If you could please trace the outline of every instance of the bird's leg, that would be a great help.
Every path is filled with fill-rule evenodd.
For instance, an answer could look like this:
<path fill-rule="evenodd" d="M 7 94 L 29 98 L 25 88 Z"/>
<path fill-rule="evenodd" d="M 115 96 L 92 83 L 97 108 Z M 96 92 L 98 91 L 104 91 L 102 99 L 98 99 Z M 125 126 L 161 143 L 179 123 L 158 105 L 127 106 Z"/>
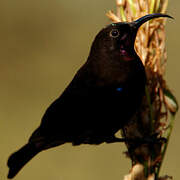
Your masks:
<path fill-rule="evenodd" d="M 105 142 L 108 143 L 124 142 L 129 142 L 144 144 L 151 144 L 161 142 L 166 142 L 166 138 L 161 137 L 161 138 L 152 137 L 146 138 L 148 137 L 142 138 L 118 138 L 114 136 L 112 137 L 107 139 Z"/>
<path fill-rule="evenodd" d="M 126 138 L 118 138 L 114 136 L 112 136 L 112 137 L 105 140 L 106 143 L 111 143 L 122 142 L 126 142 Z"/>

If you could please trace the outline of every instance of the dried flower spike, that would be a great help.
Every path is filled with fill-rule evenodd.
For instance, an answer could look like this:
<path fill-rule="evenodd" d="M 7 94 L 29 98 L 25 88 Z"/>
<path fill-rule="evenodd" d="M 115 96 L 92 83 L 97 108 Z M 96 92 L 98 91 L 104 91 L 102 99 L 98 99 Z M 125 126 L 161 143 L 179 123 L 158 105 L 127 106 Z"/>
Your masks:
<path fill-rule="evenodd" d="M 148 22 L 139 29 L 135 44 L 135 48 L 142 61 L 145 66 L 147 77 L 146 95 L 143 101 L 142 107 L 132 119 L 130 123 L 123 129 L 122 135 L 128 138 L 147 138 L 155 136 L 156 139 L 162 137 L 166 138 L 167 142 L 160 141 L 152 144 L 142 144 L 137 146 L 137 144 L 130 142 L 125 142 L 128 149 L 128 157 L 131 158 L 133 166 L 131 173 L 124 178 L 130 180 L 132 179 L 132 170 L 141 164 L 144 168 L 144 178 L 149 180 L 152 179 L 167 179 L 168 175 L 161 178 L 159 176 L 160 169 L 164 158 L 170 136 L 172 131 L 175 115 L 178 109 L 178 105 L 176 99 L 167 86 L 164 76 L 167 59 L 167 55 L 165 43 L 165 25 L 166 19 L 155 19 Z M 116 0 L 117 10 L 116 15 L 112 12 L 107 15 L 113 22 L 124 21 L 133 21 L 145 15 L 153 13 L 165 13 L 168 5 L 168 0 L 160 1 L 162 0 L 146 0 L 148 1 L 140 0 Z"/>

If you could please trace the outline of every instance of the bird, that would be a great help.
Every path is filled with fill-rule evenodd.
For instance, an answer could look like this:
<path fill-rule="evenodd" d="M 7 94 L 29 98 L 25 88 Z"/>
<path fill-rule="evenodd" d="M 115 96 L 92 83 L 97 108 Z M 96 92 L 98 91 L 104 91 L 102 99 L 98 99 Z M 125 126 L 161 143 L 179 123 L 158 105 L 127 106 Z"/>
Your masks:
<path fill-rule="evenodd" d="M 8 178 L 10 179 L 14 177 L 23 167 L 27 163 L 36 155 L 42 151 L 67 143 L 71 143 L 75 146 L 83 144 L 98 145 L 102 143 L 111 143 L 120 142 L 121 140 L 114 135 L 125 126 L 136 112 L 142 103 L 142 99 L 145 94 L 146 78 L 146 74 L 144 66 L 141 60 L 134 49 L 135 40 L 139 27 L 146 22 L 154 18 L 165 17 L 172 18 L 171 16 L 164 14 L 156 13 L 146 15 L 132 22 L 122 22 L 112 23 L 103 28 L 96 36 L 92 44 L 87 60 L 77 72 L 70 83 L 59 97 L 48 107 L 43 116 L 40 125 L 32 134 L 26 144 L 10 156 L 7 163 L 9 169 Z"/>

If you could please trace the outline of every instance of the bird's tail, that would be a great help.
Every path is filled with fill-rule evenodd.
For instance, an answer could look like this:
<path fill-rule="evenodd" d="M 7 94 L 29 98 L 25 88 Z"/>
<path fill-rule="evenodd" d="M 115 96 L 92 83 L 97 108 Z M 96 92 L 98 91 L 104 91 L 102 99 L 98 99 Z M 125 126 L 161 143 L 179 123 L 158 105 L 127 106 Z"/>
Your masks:
<path fill-rule="evenodd" d="M 41 149 L 36 147 L 34 143 L 29 143 L 25 145 L 21 148 L 21 149 L 14 153 L 9 157 L 7 165 L 8 165 L 9 169 L 8 178 L 10 179 L 14 177 L 21 169 L 24 165 L 28 162 L 37 154 L 41 151 Z"/>

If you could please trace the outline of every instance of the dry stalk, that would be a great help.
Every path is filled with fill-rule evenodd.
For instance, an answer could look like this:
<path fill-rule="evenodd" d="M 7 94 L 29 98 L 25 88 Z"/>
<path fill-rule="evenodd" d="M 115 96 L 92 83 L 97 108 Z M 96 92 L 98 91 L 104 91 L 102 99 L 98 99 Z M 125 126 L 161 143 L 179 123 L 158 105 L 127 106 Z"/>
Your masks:
<path fill-rule="evenodd" d="M 154 136 L 156 138 L 164 137 L 168 140 L 165 142 L 161 141 L 151 144 L 138 144 L 126 142 L 126 145 L 128 149 L 127 155 L 131 158 L 133 167 L 129 175 L 128 175 L 123 179 L 134 180 L 144 179 L 150 180 L 159 179 L 168 179 L 170 176 L 159 177 L 159 173 L 166 151 L 172 129 L 175 115 L 178 109 L 177 101 L 167 86 L 164 76 L 167 58 L 165 43 L 165 25 L 166 19 L 162 18 L 154 19 L 148 22 L 141 27 L 138 32 L 135 44 L 135 49 L 145 66 L 147 77 L 146 95 L 141 108 L 133 118 L 131 122 L 123 129 L 122 135 L 128 138 L 149 138 Z M 112 22 L 128 21 L 129 22 L 137 19 L 147 14 L 156 13 L 165 13 L 168 5 L 168 0 L 116 0 L 117 12 L 115 15 L 111 10 L 106 14 Z"/>

